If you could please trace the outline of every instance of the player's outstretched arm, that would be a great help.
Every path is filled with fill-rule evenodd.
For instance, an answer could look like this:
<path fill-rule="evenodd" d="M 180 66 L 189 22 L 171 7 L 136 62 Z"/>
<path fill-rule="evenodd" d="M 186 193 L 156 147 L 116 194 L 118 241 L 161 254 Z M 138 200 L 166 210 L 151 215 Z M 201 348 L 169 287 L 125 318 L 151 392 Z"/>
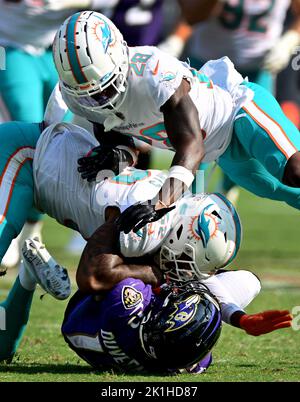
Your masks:
<path fill-rule="evenodd" d="M 164 123 L 168 137 L 175 151 L 175 155 L 173 159 L 168 178 L 163 185 L 158 195 L 153 199 L 143 204 L 139 203 L 131 206 L 123 212 L 120 218 L 120 230 L 127 233 L 131 230 L 136 232 L 148 223 L 156 221 L 162 218 L 165 214 L 169 212 L 172 204 L 178 200 L 190 186 L 194 180 L 194 176 L 204 155 L 204 148 L 202 134 L 199 120 L 198 111 L 189 95 L 190 85 L 184 78 L 181 84 L 172 97 L 162 106 L 161 110 L 164 115 Z"/>
<path fill-rule="evenodd" d="M 238 311 L 233 314 L 231 318 L 231 324 L 244 330 L 245 330 L 248 335 L 256 336 L 266 334 L 279 329 L 291 327 L 292 323 L 292 316 L 288 310 L 270 310 L 259 313 L 250 315 L 243 313 L 245 312 Z"/>
<path fill-rule="evenodd" d="M 80 291 L 88 293 L 98 293 L 102 291 L 107 291 L 122 280 L 130 277 L 142 280 L 144 283 L 149 284 L 155 287 L 159 286 L 159 270 L 155 266 L 144 264 L 127 264 L 119 253 L 118 249 L 119 229 L 117 225 L 112 221 L 108 221 L 94 232 L 94 233 L 88 241 L 81 257 L 76 275 L 77 283 Z"/>
<path fill-rule="evenodd" d="M 164 123 L 168 137 L 173 147 L 176 151 L 169 172 L 169 178 L 164 184 L 159 194 L 159 199 L 156 205 L 156 209 L 160 209 L 162 205 L 169 206 L 180 197 L 184 193 L 182 191 L 187 189 L 192 183 L 195 174 L 204 155 L 204 147 L 201 127 L 200 127 L 198 111 L 195 105 L 189 95 L 190 87 L 189 82 L 183 79 L 181 84 L 172 97 L 163 105 L 161 109 L 164 115 Z"/>

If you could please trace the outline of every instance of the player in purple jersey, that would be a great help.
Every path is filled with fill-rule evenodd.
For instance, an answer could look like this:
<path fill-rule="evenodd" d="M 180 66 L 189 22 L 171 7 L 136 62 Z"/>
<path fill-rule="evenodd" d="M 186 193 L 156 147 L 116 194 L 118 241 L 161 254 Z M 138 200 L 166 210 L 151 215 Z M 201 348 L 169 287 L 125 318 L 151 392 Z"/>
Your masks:
<path fill-rule="evenodd" d="M 94 232 L 89 240 L 81 258 L 77 275 L 77 280 L 80 290 L 71 300 L 67 309 L 62 330 L 68 344 L 84 359 L 94 367 L 113 368 L 117 366 L 126 370 L 144 368 L 154 370 L 161 369 L 165 372 L 182 368 L 194 373 L 199 373 L 209 366 L 211 359 L 209 352 L 217 340 L 220 330 L 220 318 L 230 324 L 243 329 L 249 334 L 256 336 L 290 326 L 292 318 L 288 311 L 269 311 L 251 315 L 246 314 L 243 310 L 259 292 L 260 288 L 259 280 L 252 274 L 246 271 L 222 272 L 198 283 L 194 286 L 177 283 L 171 286 L 158 284 L 163 282 L 162 274 L 154 260 L 150 258 L 129 259 L 121 256 L 117 249 L 118 224 L 114 220 L 116 208 L 109 206 L 106 210 L 107 222 Z M 33 259 L 27 252 L 23 254 L 24 262 L 19 275 L 25 287 L 34 290 L 36 282 L 40 283 L 40 278 L 44 276 L 49 267 L 41 253 L 35 253 Z M 62 281 L 57 275 L 57 281 L 53 279 L 53 283 Z M 20 286 L 15 292 L 21 292 Z"/>
<path fill-rule="evenodd" d="M 70 301 L 66 311 L 62 328 L 62 332 L 67 343 L 76 353 L 95 368 L 118 368 L 125 371 L 146 369 L 165 372 L 185 368 L 189 371 L 200 372 L 204 364 L 208 365 L 211 359 L 207 355 L 218 339 L 221 331 L 221 314 L 218 302 L 206 287 L 198 282 L 188 282 L 181 286 L 167 285 L 161 286 L 159 294 L 155 294 L 150 286 L 139 280 L 129 278 L 120 282 L 107 294 L 103 300 L 97 301 L 94 296 L 76 293 Z M 203 363 L 198 362 L 205 357 Z"/>
<path fill-rule="evenodd" d="M 243 276 L 242 271 L 230 272 L 220 272 L 214 276 L 218 285 L 212 281 L 190 281 L 183 283 L 164 284 L 155 289 L 138 279 L 130 278 L 124 279 L 107 292 L 102 291 L 109 289 L 109 284 L 99 281 L 94 287 L 94 295 L 85 293 L 86 287 L 82 273 L 88 275 L 95 270 L 99 271 L 98 279 L 104 270 L 113 270 L 123 264 L 124 269 L 135 271 L 138 261 L 132 262 L 116 254 L 114 233 L 118 233 L 117 223 L 108 222 L 96 231 L 88 242 L 81 259 L 77 279 L 81 292 L 77 292 L 70 301 L 66 311 L 62 328 L 62 332 L 69 347 L 95 368 L 118 368 L 125 371 L 134 370 L 159 370 L 165 373 L 182 370 L 192 373 L 201 373 L 208 368 L 212 360 L 211 350 L 220 335 L 221 319 L 225 320 L 229 305 L 224 307 L 224 295 L 230 288 L 229 286 L 225 292 L 227 278 L 232 282 L 232 277 L 241 275 L 231 287 L 232 292 L 253 294 L 250 288 L 259 281 L 250 272 L 243 271 L 247 279 L 242 284 L 240 280 Z M 229 313 L 229 324 L 244 329 L 248 334 L 256 336 L 290 326 L 292 318 L 288 311 L 270 311 L 249 315 L 237 307 Z M 212 289 L 217 290 L 221 283 L 220 305 Z M 97 282 L 97 274 L 93 278 Z M 152 260 L 152 270 L 155 265 Z"/>
<path fill-rule="evenodd" d="M 163 4 L 162 0 L 143 1 L 139 0 L 123 0 L 116 5 L 111 16 L 111 20 L 116 24 L 123 33 L 125 39 L 129 46 L 150 45 L 157 45 L 161 39 L 163 26 L 163 12 L 162 8 Z"/>

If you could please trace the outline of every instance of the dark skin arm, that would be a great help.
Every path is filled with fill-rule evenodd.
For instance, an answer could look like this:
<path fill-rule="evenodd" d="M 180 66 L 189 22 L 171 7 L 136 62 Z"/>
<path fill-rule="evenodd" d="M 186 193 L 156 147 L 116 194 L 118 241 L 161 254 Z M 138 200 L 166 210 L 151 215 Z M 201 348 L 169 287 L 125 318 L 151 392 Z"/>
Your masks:
<path fill-rule="evenodd" d="M 119 236 L 119 231 L 114 221 L 115 217 L 119 214 L 118 208 L 107 208 L 108 221 L 95 231 L 87 243 L 81 257 L 76 275 L 76 279 L 79 290 L 86 293 L 95 294 L 112 289 L 112 287 L 124 279 L 130 277 L 142 280 L 144 283 L 152 285 L 154 287 L 159 286 L 159 282 L 160 276 L 159 271 L 155 265 L 131 263 L 127 263 L 119 253 L 117 247 Z"/>
<path fill-rule="evenodd" d="M 182 13 L 184 17 L 188 23 L 193 24 L 207 20 L 209 18 L 213 15 L 217 5 L 220 2 L 217 0 L 179 0 L 180 5 Z"/>
<path fill-rule="evenodd" d="M 183 79 L 181 84 L 172 97 L 162 106 L 161 110 L 164 116 L 164 123 L 168 137 L 173 147 L 176 151 L 171 166 L 178 165 L 184 167 L 195 174 L 204 155 L 204 148 L 202 135 L 199 120 L 198 112 L 194 104 L 189 95 L 190 86 L 189 82 Z M 178 179 L 171 178 L 165 182 L 158 195 L 159 199 L 153 200 L 156 210 L 172 204 L 181 196 L 183 192 L 187 190 L 186 185 Z"/>

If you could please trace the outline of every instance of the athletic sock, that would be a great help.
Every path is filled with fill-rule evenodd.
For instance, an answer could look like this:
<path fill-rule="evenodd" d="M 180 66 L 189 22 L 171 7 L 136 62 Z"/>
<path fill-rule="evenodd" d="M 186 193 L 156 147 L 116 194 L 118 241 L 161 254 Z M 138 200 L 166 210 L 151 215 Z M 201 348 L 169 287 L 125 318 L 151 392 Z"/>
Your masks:
<path fill-rule="evenodd" d="M 30 291 L 34 291 L 36 286 L 36 280 L 33 276 L 25 267 L 24 263 L 21 260 L 19 271 L 19 278 L 21 286 L 26 290 Z"/>

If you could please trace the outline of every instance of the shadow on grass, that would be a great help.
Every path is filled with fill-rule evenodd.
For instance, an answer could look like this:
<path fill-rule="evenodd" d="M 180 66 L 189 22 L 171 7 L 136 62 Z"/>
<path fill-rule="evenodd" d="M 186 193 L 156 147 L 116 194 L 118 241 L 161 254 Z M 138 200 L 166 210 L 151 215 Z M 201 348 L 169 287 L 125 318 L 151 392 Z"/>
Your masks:
<path fill-rule="evenodd" d="M 81 366 L 74 364 L 40 364 L 36 363 L 32 364 L 5 364 L 1 363 L 0 366 L 0 373 L 8 373 L 31 374 L 45 373 L 60 374 L 87 374 L 96 373 L 96 371 L 91 368 L 87 366 Z"/>
<path fill-rule="evenodd" d="M 144 372 L 136 371 L 138 372 L 131 371 L 127 373 L 116 368 L 115 370 L 111 369 L 95 369 L 91 367 L 87 366 L 82 366 L 74 364 L 61 363 L 53 364 L 36 363 L 20 364 L 16 362 L 11 364 L 0 363 L 0 378 L 2 373 L 9 374 L 24 374 L 28 375 L 43 374 L 69 374 L 90 375 L 88 374 L 99 375 L 103 374 L 112 375 L 118 375 L 122 377 L 124 375 L 129 375 L 132 377 L 137 377 L 146 376 L 150 378 L 158 374 L 159 373 Z"/>

